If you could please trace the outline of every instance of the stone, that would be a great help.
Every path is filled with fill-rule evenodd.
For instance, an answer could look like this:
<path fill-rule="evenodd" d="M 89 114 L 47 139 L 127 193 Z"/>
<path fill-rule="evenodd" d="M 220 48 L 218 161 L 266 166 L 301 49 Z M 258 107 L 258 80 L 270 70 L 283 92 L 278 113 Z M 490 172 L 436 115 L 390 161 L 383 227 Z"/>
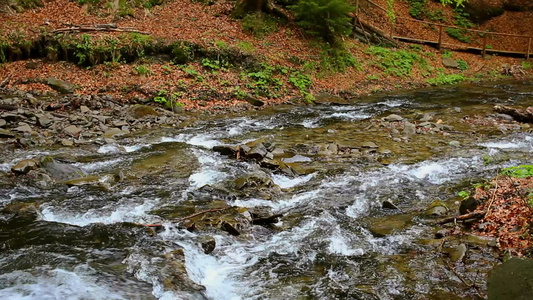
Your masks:
<path fill-rule="evenodd" d="M 448 212 L 448 208 L 447 207 L 443 202 L 439 200 L 436 200 L 431 203 L 426 211 L 425 215 L 432 217 L 436 217 L 441 216 L 447 213 Z"/>
<path fill-rule="evenodd" d="M 58 161 L 50 157 L 42 157 L 39 162 L 40 167 L 49 175 L 54 179 L 61 180 L 68 180 L 82 177 L 87 176 L 80 168 L 64 163 Z"/>
<path fill-rule="evenodd" d="M 129 125 L 126 121 L 120 120 L 119 121 L 115 121 L 113 122 L 113 126 L 118 127 L 128 126 Z"/>
<path fill-rule="evenodd" d="M 216 240 L 212 237 L 203 237 L 200 243 L 203 250 L 204 250 L 204 254 L 209 254 L 213 252 L 216 246 Z"/>
<path fill-rule="evenodd" d="M 14 166 L 11 169 L 12 172 L 16 174 L 26 174 L 32 170 L 37 169 L 38 167 L 38 162 L 32 159 L 26 159 L 19 162 Z"/>
<path fill-rule="evenodd" d="M 462 200 L 460 204 L 459 209 L 460 214 L 464 214 L 475 211 L 479 203 L 478 202 L 475 198 L 470 196 L 470 197 L 467 198 Z"/>
<path fill-rule="evenodd" d="M 373 142 L 363 142 L 361 145 L 362 148 L 378 148 L 378 146 Z"/>
<path fill-rule="evenodd" d="M 452 58 L 448 57 L 444 57 L 442 58 L 442 62 L 444 66 L 444 67 L 449 68 L 458 68 L 460 67 L 458 62 Z"/>
<path fill-rule="evenodd" d="M 62 145 L 65 146 L 73 146 L 74 144 L 74 142 L 70 140 L 66 139 L 62 139 L 61 142 Z"/>
<path fill-rule="evenodd" d="M 49 127 L 52 123 L 53 121 L 45 115 L 40 115 L 38 116 L 37 117 L 37 122 L 41 127 L 45 128 Z"/>
<path fill-rule="evenodd" d="M 77 136 L 81 131 L 82 130 L 78 127 L 74 125 L 71 125 L 63 129 L 64 132 L 69 135 L 73 136 Z"/>
<path fill-rule="evenodd" d="M 383 120 L 389 122 L 393 122 L 402 121 L 404 118 L 396 114 L 392 114 L 388 116 L 383 118 Z"/>
<path fill-rule="evenodd" d="M 7 114 L 2 114 L 2 119 L 9 123 L 10 122 L 15 122 L 21 120 L 26 119 L 27 118 L 23 116 L 18 114 L 9 113 Z"/>
<path fill-rule="evenodd" d="M 220 154 L 229 156 L 232 155 L 236 155 L 237 151 L 237 150 L 235 147 L 231 146 L 221 145 L 217 145 L 212 148 L 213 151 L 216 152 L 220 153 Z"/>
<path fill-rule="evenodd" d="M 416 128 L 415 124 L 414 124 L 407 122 L 405 124 L 404 122 L 403 134 L 408 136 L 416 134 Z"/>
<path fill-rule="evenodd" d="M 369 231 L 376 237 L 383 237 L 388 235 L 394 232 L 403 230 L 412 224 L 412 217 L 409 215 L 405 215 L 402 214 L 380 218 L 373 219 L 369 227 Z"/>
<path fill-rule="evenodd" d="M 74 92 L 74 85 L 68 82 L 57 79 L 54 77 L 49 77 L 47 80 L 47 84 L 53 89 L 63 94 L 70 94 Z"/>
<path fill-rule="evenodd" d="M 4 129 L 0 129 L 0 138 L 12 138 L 16 135 L 12 134 L 9 130 Z"/>
<path fill-rule="evenodd" d="M 259 107 L 264 105 L 264 102 L 260 100 L 259 100 L 251 95 L 250 94 L 246 94 L 246 96 L 244 98 L 246 101 L 254 106 L 258 106 Z"/>
<path fill-rule="evenodd" d="M 26 133 L 28 133 L 32 131 L 32 128 L 27 124 L 23 124 L 25 125 L 22 125 L 13 129 L 15 131 Z"/>
<path fill-rule="evenodd" d="M 315 95 L 314 94 L 314 98 L 313 102 L 317 104 L 336 105 L 349 105 L 350 101 L 339 96 L 333 95 L 326 93 L 319 93 Z"/>
<path fill-rule="evenodd" d="M 265 146 L 261 143 L 259 143 L 251 148 L 246 154 L 246 157 L 252 159 L 261 160 L 265 157 L 268 152 Z"/>
<path fill-rule="evenodd" d="M 533 284 L 531 284 L 533 276 L 533 260 L 529 259 L 512 258 L 502 264 L 495 267 L 490 273 L 488 280 L 488 299 L 502 299 L 525 300 L 531 299 L 531 295 L 533 295 Z"/>
<path fill-rule="evenodd" d="M 312 160 L 312 159 L 308 157 L 300 155 L 296 155 L 290 158 L 284 158 L 281 160 L 285 163 L 294 163 L 311 162 Z"/>
<path fill-rule="evenodd" d="M 81 113 L 85 114 L 86 113 L 90 112 L 91 110 L 86 106 L 80 106 L 80 109 Z"/>
<path fill-rule="evenodd" d="M 7 123 L 7 121 L 3 119 L 0 119 L 0 128 L 3 127 L 5 127 Z"/>
<path fill-rule="evenodd" d="M 97 176 L 85 176 L 87 177 L 82 177 L 69 180 L 62 182 L 68 186 L 76 186 L 91 185 L 99 183 L 99 177 Z"/>
<path fill-rule="evenodd" d="M 398 210 L 399 208 L 390 200 L 386 200 L 382 202 L 382 208 L 389 209 L 394 209 Z"/>
<path fill-rule="evenodd" d="M 118 136 L 123 135 L 128 133 L 118 128 L 112 128 L 107 130 L 104 133 L 104 137 L 107 138 L 111 138 L 115 136 Z"/>
<path fill-rule="evenodd" d="M 433 118 L 429 113 L 425 113 L 420 119 L 420 122 L 427 122 L 433 119 Z"/>
<path fill-rule="evenodd" d="M 452 251 L 449 251 L 450 259 L 455 262 L 462 261 L 466 254 L 467 250 L 467 246 L 465 244 L 461 244 L 450 250 Z"/>

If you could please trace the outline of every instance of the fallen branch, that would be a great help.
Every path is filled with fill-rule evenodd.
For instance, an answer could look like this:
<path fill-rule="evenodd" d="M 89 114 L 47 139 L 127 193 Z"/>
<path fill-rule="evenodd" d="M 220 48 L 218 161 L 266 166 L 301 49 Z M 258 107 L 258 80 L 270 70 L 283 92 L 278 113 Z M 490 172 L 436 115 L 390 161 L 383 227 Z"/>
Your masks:
<path fill-rule="evenodd" d="M 178 223 L 188 219 L 190 219 L 203 214 L 211 212 L 218 212 L 226 210 L 231 208 L 231 206 L 230 206 L 223 208 L 206 210 L 198 212 L 193 214 L 179 219 L 171 220 L 171 223 Z M 147 227 L 161 227 L 164 225 L 160 224 L 141 224 L 137 223 L 135 224 Z"/>
<path fill-rule="evenodd" d="M 486 211 L 475 211 L 470 213 L 469 213 L 458 216 L 453 217 L 449 217 L 438 221 L 436 223 L 441 225 L 457 221 L 462 221 L 472 219 L 479 219 L 483 218 L 486 214 Z"/>
<path fill-rule="evenodd" d="M 499 113 L 501 113 L 509 115 L 514 119 L 517 121 L 525 123 L 533 123 L 533 107 L 529 107 L 526 109 L 521 109 L 500 105 L 496 105 L 495 107 L 494 105 L 494 110 Z"/>
<path fill-rule="evenodd" d="M 83 25 L 76 25 L 64 28 L 61 28 L 51 31 L 52 34 L 64 33 L 83 32 L 101 31 L 112 32 L 128 32 L 144 34 L 148 35 L 150 33 L 140 31 L 134 28 L 128 27 L 123 27 L 119 28 L 114 24 L 98 24 L 89 26 Z"/>
<path fill-rule="evenodd" d="M 0 87 L 6 87 L 4 86 L 8 85 L 12 78 L 13 77 L 9 76 L 8 77 L 1 81 L 0 83 Z"/>

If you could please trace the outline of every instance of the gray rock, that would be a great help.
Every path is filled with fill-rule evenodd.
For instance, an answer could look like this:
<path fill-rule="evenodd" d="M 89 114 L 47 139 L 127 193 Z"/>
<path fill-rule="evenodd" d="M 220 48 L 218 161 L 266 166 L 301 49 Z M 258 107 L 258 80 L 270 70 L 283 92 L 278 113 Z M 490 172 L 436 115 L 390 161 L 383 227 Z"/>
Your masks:
<path fill-rule="evenodd" d="M 421 122 L 427 122 L 433 119 L 433 118 L 429 113 L 425 113 L 420 119 Z"/>
<path fill-rule="evenodd" d="M 461 143 L 458 141 L 453 140 L 455 141 L 450 141 L 449 144 L 450 146 L 455 147 L 456 147 L 456 148 L 461 146 Z"/>
<path fill-rule="evenodd" d="M 382 204 L 382 208 L 390 209 L 394 209 L 398 210 L 399 208 L 390 200 L 384 200 Z"/>
<path fill-rule="evenodd" d="M 464 244 L 460 244 L 450 251 L 450 256 L 451 260 L 455 262 L 462 261 L 466 254 L 467 250 L 467 246 Z"/>
<path fill-rule="evenodd" d="M 80 106 L 80 109 L 81 113 L 85 114 L 86 113 L 90 112 L 91 110 L 86 106 Z"/>
<path fill-rule="evenodd" d="M 6 120 L 2 119 L 0 119 L 0 128 L 3 127 L 5 127 L 7 123 Z"/>
<path fill-rule="evenodd" d="M 49 77 L 47 81 L 47 84 L 53 89 L 63 94 L 70 94 L 74 92 L 74 85 L 68 82 L 56 79 L 55 77 Z"/>
<path fill-rule="evenodd" d="M 246 94 L 246 96 L 244 98 L 247 102 L 255 106 L 257 106 L 259 107 L 264 105 L 264 102 L 260 100 L 259 100 L 251 95 L 250 94 Z"/>
<path fill-rule="evenodd" d="M 113 126 L 118 127 L 128 126 L 129 124 L 126 122 L 122 120 L 118 120 L 120 121 L 115 121 L 113 122 Z"/>
<path fill-rule="evenodd" d="M 448 57 L 444 57 L 442 58 L 442 62 L 444 66 L 444 67 L 449 68 L 459 68 L 459 63 L 455 60 L 452 58 Z"/>
<path fill-rule="evenodd" d="M 212 237 L 204 237 L 200 242 L 201 246 L 204 251 L 204 254 L 209 254 L 213 252 L 216 246 L 216 242 L 214 238 Z"/>
<path fill-rule="evenodd" d="M 26 159 L 19 162 L 14 166 L 11 169 L 12 172 L 16 174 L 26 174 L 32 170 L 37 169 L 38 167 L 38 162 L 32 159 Z"/>
<path fill-rule="evenodd" d="M 106 131 L 105 130 L 104 137 L 107 138 L 111 138 L 115 136 L 123 135 L 129 133 L 121 130 L 122 129 L 116 128 L 112 128 Z"/>
<path fill-rule="evenodd" d="M 82 130 L 78 127 L 74 125 L 71 125 L 63 129 L 65 133 L 70 134 L 68 135 L 74 136 L 78 135 L 81 131 Z"/>
<path fill-rule="evenodd" d="M 459 210 L 460 214 L 464 214 L 475 211 L 478 205 L 479 205 L 478 201 L 474 198 L 470 196 L 470 197 L 467 198 L 461 201 L 459 208 Z"/>
<path fill-rule="evenodd" d="M 27 124 L 23 124 L 25 125 L 22 125 L 13 129 L 15 131 L 21 132 L 28 133 L 32 131 L 32 128 Z"/>
<path fill-rule="evenodd" d="M 404 122 L 403 134 L 408 136 L 416 134 L 416 126 L 414 124 L 407 122 L 405 124 Z"/>
<path fill-rule="evenodd" d="M 251 148 L 246 154 L 247 158 L 259 160 L 261 160 L 267 155 L 268 151 L 265 146 L 261 143 L 259 143 Z"/>
<path fill-rule="evenodd" d="M 60 162 L 50 157 L 45 157 L 40 160 L 39 164 L 42 169 L 49 175 L 53 178 L 57 180 L 68 180 L 83 177 L 87 175 L 79 168 L 72 165 Z"/>
<path fill-rule="evenodd" d="M 41 127 L 45 128 L 49 127 L 52 123 L 53 122 L 50 118 L 45 115 L 38 115 L 37 118 L 37 122 Z"/>
<path fill-rule="evenodd" d="M 236 155 L 237 151 L 236 147 L 223 145 L 217 145 L 219 146 L 215 146 L 211 149 L 215 152 L 217 152 L 223 155 Z"/>
<path fill-rule="evenodd" d="M 23 116 L 24 115 L 9 113 L 2 115 L 2 119 L 6 120 L 9 124 L 9 122 L 14 122 L 19 121 L 27 118 Z"/>
<path fill-rule="evenodd" d="M 384 121 L 391 122 L 402 121 L 404 118 L 396 114 L 392 114 L 388 116 L 383 118 Z"/>
<path fill-rule="evenodd" d="M 315 97 L 314 102 L 317 104 L 342 105 L 349 105 L 350 101 L 338 96 L 329 94 L 327 93 L 319 93 L 313 96 Z"/>

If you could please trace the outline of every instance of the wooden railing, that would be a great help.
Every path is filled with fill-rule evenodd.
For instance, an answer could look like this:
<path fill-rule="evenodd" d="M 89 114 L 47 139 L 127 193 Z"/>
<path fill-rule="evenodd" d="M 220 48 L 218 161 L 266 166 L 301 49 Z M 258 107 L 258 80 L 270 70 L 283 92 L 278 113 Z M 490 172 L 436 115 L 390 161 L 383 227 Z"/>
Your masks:
<path fill-rule="evenodd" d="M 444 47 L 455 50 L 479 51 L 484 58 L 487 53 L 498 53 L 510 55 L 525 55 L 526 60 L 533 56 L 533 36 L 494 32 L 485 31 L 432 22 L 424 21 L 412 18 L 398 17 L 397 15 L 393 24 L 387 15 L 387 9 L 384 8 L 370 0 L 356 0 L 356 8 L 355 15 L 358 20 L 362 20 L 374 27 L 385 34 L 391 39 L 414 43 L 421 43 L 434 45 L 440 50 Z M 481 44 L 477 41 L 470 43 L 466 43 L 460 42 L 448 36 L 445 32 L 447 28 L 461 30 L 462 33 L 468 33 L 477 35 L 483 38 Z M 515 43 L 524 47 L 518 49 L 493 49 L 489 44 L 490 40 L 494 41 L 499 37 L 504 37 L 507 39 L 518 39 L 522 42 Z M 400 26 L 407 22 L 412 22 L 422 24 L 428 28 L 423 37 L 415 37 L 409 29 L 405 28 L 404 32 L 412 36 L 402 36 L 402 31 Z M 375 7 L 380 14 L 376 14 L 376 10 L 369 10 Z M 428 36 L 435 38 L 428 40 Z"/>

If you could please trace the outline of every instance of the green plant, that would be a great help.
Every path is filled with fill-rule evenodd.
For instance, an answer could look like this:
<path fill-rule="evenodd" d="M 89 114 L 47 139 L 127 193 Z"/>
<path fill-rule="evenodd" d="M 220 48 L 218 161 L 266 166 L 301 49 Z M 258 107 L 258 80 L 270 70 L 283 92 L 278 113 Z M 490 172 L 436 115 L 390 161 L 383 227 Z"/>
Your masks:
<path fill-rule="evenodd" d="M 297 71 L 290 74 L 289 79 L 289 83 L 290 83 L 297 88 L 298 88 L 301 93 L 305 96 L 308 92 L 308 88 L 312 85 L 312 81 L 310 76 L 306 74 L 303 74 L 298 71 Z"/>
<path fill-rule="evenodd" d="M 216 48 L 223 50 L 227 50 L 228 48 L 228 47 L 227 43 L 223 41 L 217 40 L 214 44 Z"/>
<path fill-rule="evenodd" d="M 261 68 L 253 72 L 247 73 L 246 77 L 254 81 L 248 86 L 254 89 L 256 95 L 264 96 L 269 97 L 275 97 L 278 95 L 276 93 L 282 88 L 283 82 L 278 78 L 273 75 L 275 69 L 270 66 L 265 64 L 261 64 Z"/>
<path fill-rule="evenodd" d="M 470 195 L 470 193 L 466 191 L 462 190 L 463 191 L 458 192 L 458 196 L 459 196 L 464 199 L 468 198 Z"/>
<path fill-rule="evenodd" d="M 239 41 L 237 45 L 239 49 L 240 49 L 245 52 L 251 52 L 255 51 L 255 50 L 254 46 L 250 43 L 246 41 Z"/>
<path fill-rule="evenodd" d="M 533 63 L 526 61 L 522 61 L 521 65 L 524 70 L 529 70 L 533 68 Z"/>
<path fill-rule="evenodd" d="M 351 20 L 348 14 L 356 9 L 345 0 L 301 0 L 295 5 L 289 7 L 294 11 L 298 25 L 304 29 L 309 34 L 320 38 L 333 44 L 338 36 L 349 35 L 352 29 Z"/>
<path fill-rule="evenodd" d="M 149 68 L 144 65 L 137 65 L 139 66 L 134 66 L 133 69 L 137 75 L 142 76 L 150 75 L 152 72 Z"/>
<path fill-rule="evenodd" d="M 166 108 L 173 111 L 182 107 L 184 107 L 184 103 L 176 101 L 180 96 L 181 98 L 181 93 L 175 92 L 171 94 L 166 90 L 160 90 L 157 94 L 157 96 L 153 98 L 153 101 L 157 103 L 161 104 Z"/>
<path fill-rule="evenodd" d="M 453 53 L 451 51 L 445 50 L 442 53 L 442 57 L 445 58 L 451 58 L 453 57 Z"/>
<path fill-rule="evenodd" d="M 361 69 L 361 65 L 357 61 L 355 57 L 347 50 L 341 46 L 335 47 L 331 47 L 327 44 L 322 47 L 322 51 L 320 53 L 320 68 L 324 71 L 343 72 L 349 67 L 358 67 L 358 69 Z M 304 68 L 306 67 L 304 64 Z"/>
<path fill-rule="evenodd" d="M 426 7 L 426 0 L 409 0 L 408 2 L 410 6 L 409 13 L 413 18 L 421 20 L 423 19 L 427 12 Z"/>
<path fill-rule="evenodd" d="M 411 52 L 407 50 L 401 49 L 395 51 L 382 47 L 370 46 L 365 53 L 375 56 L 377 65 L 387 74 L 399 77 L 406 76 L 410 76 L 414 65 L 418 65 L 422 69 L 427 69 L 429 65 L 425 59 L 421 57 L 416 53 Z"/>
<path fill-rule="evenodd" d="M 172 67 L 165 65 L 161 66 L 161 69 L 162 67 L 164 73 L 167 75 L 171 73 L 172 71 Z"/>
<path fill-rule="evenodd" d="M 465 61 L 461 59 L 458 59 L 457 62 L 459 66 L 459 69 L 462 70 L 467 70 L 468 68 L 468 63 Z"/>
<path fill-rule="evenodd" d="M 425 12 L 427 13 L 426 14 L 430 21 L 437 22 L 445 23 L 446 21 L 445 15 L 443 11 L 439 9 L 435 9 L 437 10 Z"/>
<path fill-rule="evenodd" d="M 191 59 L 192 61 L 193 56 L 192 49 L 189 45 L 183 42 L 174 42 L 169 46 L 171 50 L 170 49 L 171 55 L 171 61 L 175 64 L 186 64 L 190 62 Z"/>
<path fill-rule="evenodd" d="M 467 79 L 466 78 L 465 76 L 461 74 L 447 74 L 439 73 L 437 77 L 428 79 L 427 82 L 428 84 L 436 86 L 438 85 L 453 84 L 459 83 Z"/>
<path fill-rule="evenodd" d="M 462 28 L 468 29 L 473 27 L 473 23 L 468 19 L 469 14 L 465 12 L 459 7 L 454 10 L 455 13 L 454 18 L 454 24 L 461 28 L 446 28 L 445 31 L 449 36 L 455 38 L 460 41 L 466 43 L 470 43 L 474 37 L 466 30 Z"/>
<path fill-rule="evenodd" d="M 521 166 L 516 166 L 502 169 L 501 174 L 516 178 L 522 178 L 533 177 L 533 165 L 519 165 Z"/>
<path fill-rule="evenodd" d="M 366 76 L 367 80 L 374 81 L 379 80 L 379 76 L 378 76 L 374 74 L 370 74 Z"/>
<path fill-rule="evenodd" d="M 207 58 L 204 58 L 201 63 L 202 63 L 203 66 L 213 71 L 219 70 L 223 71 L 227 71 L 229 67 L 229 63 L 223 60 L 215 60 Z"/>
<path fill-rule="evenodd" d="M 465 3 L 469 0 L 440 0 L 443 5 L 455 5 L 456 7 L 460 7 L 464 6 L 464 2 Z"/>

